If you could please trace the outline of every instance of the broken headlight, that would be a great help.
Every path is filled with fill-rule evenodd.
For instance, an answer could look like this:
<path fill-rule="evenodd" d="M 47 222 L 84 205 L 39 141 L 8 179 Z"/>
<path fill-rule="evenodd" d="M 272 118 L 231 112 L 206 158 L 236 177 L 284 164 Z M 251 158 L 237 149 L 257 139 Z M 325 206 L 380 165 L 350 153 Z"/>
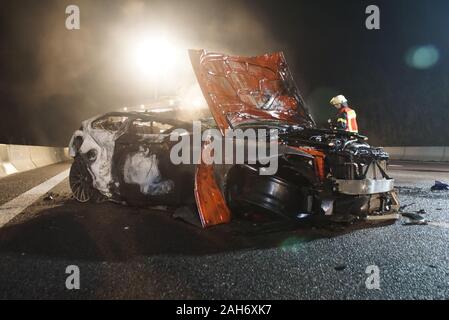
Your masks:
<path fill-rule="evenodd" d="M 92 149 L 90 150 L 86 153 L 86 157 L 90 162 L 94 162 L 96 160 L 98 152 L 96 151 L 98 150 Z"/>

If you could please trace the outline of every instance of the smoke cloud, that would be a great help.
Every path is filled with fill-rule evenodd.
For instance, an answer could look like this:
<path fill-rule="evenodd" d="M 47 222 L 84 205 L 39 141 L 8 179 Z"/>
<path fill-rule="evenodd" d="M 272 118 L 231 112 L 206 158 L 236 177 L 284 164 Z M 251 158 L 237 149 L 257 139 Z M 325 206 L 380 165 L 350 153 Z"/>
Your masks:
<path fill-rule="evenodd" d="M 1 90 L 10 116 L 2 124 L 0 135 L 4 143 L 23 143 L 64 146 L 83 119 L 126 106 L 146 103 L 152 99 L 154 83 L 138 75 L 130 66 L 130 39 L 139 34 L 161 32 L 170 34 L 179 50 L 185 54 L 179 56 L 176 71 L 158 82 L 160 95 L 174 95 L 180 92 L 191 91 L 191 87 L 196 81 L 188 59 L 187 49 L 191 48 L 245 55 L 255 55 L 281 49 L 282 45 L 275 40 L 262 16 L 251 8 L 237 1 L 131 1 L 98 0 L 92 1 L 31 1 L 9 2 L 0 15 L 13 15 L 14 19 L 8 19 L 8 25 L 2 25 L 2 34 L 9 35 L 2 47 L 9 51 L 8 59 L 3 59 L 0 63 L 3 74 Z M 65 27 L 65 8 L 70 4 L 78 4 L 81 14 L 81 30 L 68 31 Z M 18 123 L 10 124 L 12 118 Z"/>

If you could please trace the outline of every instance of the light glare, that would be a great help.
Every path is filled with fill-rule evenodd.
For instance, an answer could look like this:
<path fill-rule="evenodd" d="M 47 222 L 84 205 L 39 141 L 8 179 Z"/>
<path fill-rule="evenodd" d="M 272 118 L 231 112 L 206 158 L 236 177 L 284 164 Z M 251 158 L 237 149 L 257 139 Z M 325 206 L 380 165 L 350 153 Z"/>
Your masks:
<path fill-rule="evenodd" d="M 153 77 L 158 77 L 172 70 L 176 60 L 176 52 L 177 50 L 172 41 L 168 37 L 160 35 L 162 36 L 146 36 L 136 39 L 135 43 L 133 47 L 132 58 L 135 66 L 142 75 Z"/>
<path fill-rule="evenodd" d="M 423 46 L 411 48 L 408 52 L 406 56 L 406 61 L 409 66 L 416 69 L 423 70 L 428 69 L 432 67 L 439 61 L 440 55 L 439 50 L 435 46 L 431 45 L 426 45 L 428 46 Z"/>

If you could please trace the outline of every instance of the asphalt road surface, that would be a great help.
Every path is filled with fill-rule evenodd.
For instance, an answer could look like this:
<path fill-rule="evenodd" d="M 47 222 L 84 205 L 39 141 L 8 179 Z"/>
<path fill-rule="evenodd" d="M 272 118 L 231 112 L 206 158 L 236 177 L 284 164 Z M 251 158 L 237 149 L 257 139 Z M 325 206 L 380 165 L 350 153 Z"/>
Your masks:
<path fill-rule="evenodd" d="M 430 221 L 428 225 L 409 225 L 404 217 L 394 223 L 345 225 L 340 223 L 309 222 L 294 227 L 282 224 L 266 225 L 239 223 L 204 230 L 172 217 L 172 211 L 166 208 L 140 209 L 107 202 L 81 205 L 71 198 L 65 171 L 71 164 L 62 163 L 0 179 L 0 299 L 20 298 L 35 299 L 55 298 L 70 299 L 115 299 L 119 298 L 170 299 L 449 299 L 449 191 L 429 192 L 435 180 L 449 181 L 449 164 L 393 163 L 390 168 L 392 176 L 396 178 L 402 204 L 407 206 L 404 211 L 413 212 L 425 209 L 424 217 Z M 70 265 L 78 266 L 80 273 L 80 290 L 66 289 L 66 268 Z M 367 270 L 373 270 L 373 266 L 379 270 L 379 289 L 366 286 Z"/>

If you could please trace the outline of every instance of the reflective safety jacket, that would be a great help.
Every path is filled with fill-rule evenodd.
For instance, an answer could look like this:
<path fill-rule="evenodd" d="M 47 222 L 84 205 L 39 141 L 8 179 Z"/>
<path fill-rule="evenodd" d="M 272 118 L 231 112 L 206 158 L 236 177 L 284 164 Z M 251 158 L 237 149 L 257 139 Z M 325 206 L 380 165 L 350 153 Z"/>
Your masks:
<path fill-rule="evenodd" d="M 338 111 L 336 117 L 336 125 L 338 129 L 341 129 L 346 131 L 358 133 L 358 126 L 356 118 L 356 112 L 350 108 L 348 107 L 341 107 Z"/>

